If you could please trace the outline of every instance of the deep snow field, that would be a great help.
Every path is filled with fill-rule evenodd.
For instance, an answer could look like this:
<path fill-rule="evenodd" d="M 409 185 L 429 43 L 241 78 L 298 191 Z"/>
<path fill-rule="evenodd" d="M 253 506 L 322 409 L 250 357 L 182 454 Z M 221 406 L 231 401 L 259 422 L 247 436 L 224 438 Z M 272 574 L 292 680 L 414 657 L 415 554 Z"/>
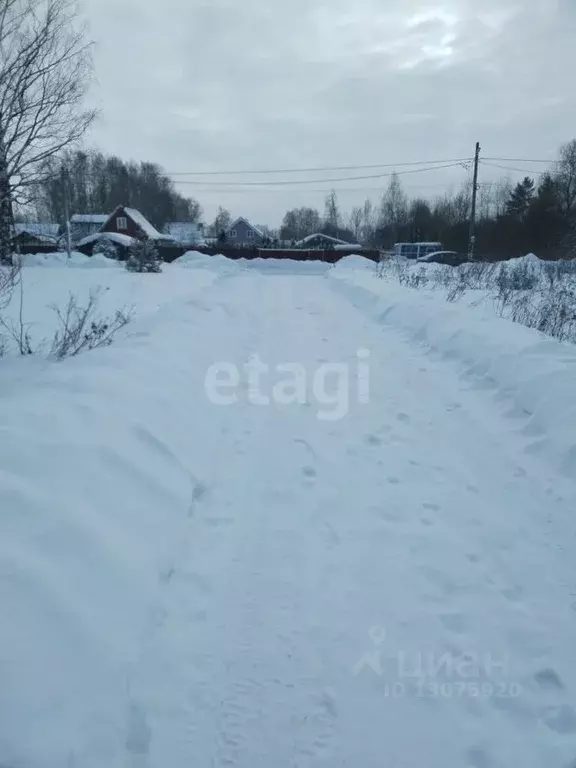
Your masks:
<path fill-rule="evenodd" d="M 34 340 L 49 339 L 55 326 L 51 306 L 100 288 L 103 314 L 130 307 L 134 317 L 109 346 L 60 362 L 10 353 L 0 361 L 0 764 L 4 768 L 309 768 L 313 767 L 572 768 L 576 756 L 576 348 L 494 315 L 488 304 L 447 303 L 438 291 L 416 291 L 376 276 L 374 265 L 354 255 L 334 266 L 303 262 L 234 262 L 190 253 L 158 275 L 131 275 L 114 262 L 75 255 L 70 264 L 31 256 L 22 268 L 26 316 Z M 19 294 L 4 315 L 18 319 Z"/>

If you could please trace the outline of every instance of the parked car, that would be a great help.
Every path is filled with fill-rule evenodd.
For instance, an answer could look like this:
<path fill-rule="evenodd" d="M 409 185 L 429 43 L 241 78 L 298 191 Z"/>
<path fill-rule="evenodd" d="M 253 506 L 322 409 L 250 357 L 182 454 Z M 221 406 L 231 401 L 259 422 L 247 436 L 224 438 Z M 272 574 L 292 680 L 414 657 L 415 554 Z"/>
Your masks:
<path fill-rule="evenodd" d="M 436 251 L 434 252 L 428 253 L 418 258 L 416 263 L 434 263 L 454 266 L 458 266 L 464 263 L 468 260 L 466 255 L 453 251 Z"/>
<path fill-rule="evenodd" d="M 395 243 L 392 254 L 396 258 L 400 257 L 415 260 L 429 253 L 441 251 L 443 247 L 441 242 L 417 242 L 413 243 Z"/>

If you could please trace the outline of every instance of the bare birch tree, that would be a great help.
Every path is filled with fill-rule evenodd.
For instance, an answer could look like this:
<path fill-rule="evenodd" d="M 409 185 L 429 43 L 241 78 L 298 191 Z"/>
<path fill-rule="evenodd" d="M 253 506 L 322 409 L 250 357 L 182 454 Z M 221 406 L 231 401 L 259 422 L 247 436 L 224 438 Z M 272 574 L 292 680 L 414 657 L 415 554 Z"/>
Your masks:
<path fill-rule="evenodd" d="M 364 218 L 364 212 L 362 207 L 358 206 L 359 207 L 353 207 L 352 211 L 350 215 L 349 225 L 351 230 L 354 234 L 357 243 L 360 239 L 360 235 Z"/>
<path fill-rule="evenodd" d="M 90 44 L 86 42 L 84 30 L 77 22 L 75 0 L 0 0 L 0 260 L 10 260 L 14 200 L 30 198 L 30 192 L 42 175 L 46 161 L 80 139 L 95 117 L 95 111 L 82 108 L 91 70 Z"/>

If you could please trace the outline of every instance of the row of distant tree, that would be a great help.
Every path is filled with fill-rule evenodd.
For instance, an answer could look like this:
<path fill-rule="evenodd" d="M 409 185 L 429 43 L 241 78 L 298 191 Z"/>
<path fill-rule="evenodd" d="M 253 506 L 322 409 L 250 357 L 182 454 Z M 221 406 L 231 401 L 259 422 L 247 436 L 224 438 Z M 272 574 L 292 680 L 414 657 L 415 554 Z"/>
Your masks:
<path fill-rule="evenodd" d="M 312 207 L 297 207 L 287 211 L 278 230 L 269 230 L 266 234 L 285 242 L 297 241 L 311 234 L 320 232 L 350 242 L 360 242 L 370 247 L 389 248 L 398 241 L 440 241 L 448 250 L 467 251 L 472 198 L 472 183 L 467 181 L 461 188 L 430 201 L 421 197 L 410 198 L 403 188 L 398 175 L 393 175 L 377 204 L 368 198 L 363 205 L 355 207 L 348 213 L 342 212 L 335 190 L 327 195 L 323 213 Z M 479 184 L 477 201 L 477 253 L 501 256 L 523 254 L 531 250 L 543 256 L 563 256 L 576 254 L 576 139 L 560 147 L 558 159 L 537 181 L 528 176 L 514 186 L 506 177 L 497 182 Z M 230 212 L 221 207 L 209 231 L 216 234 L 226 229 L 231 220 Z"/>
<path fill-rule="evenodd" d="M 467 249 L 472 195 L 471 182 L 432 201 L 407 195 L 398 176 L 393 174 L 378 203 L 368 199 L 348 213 L 342 212 L 336 191 L 327 194 L 323 213 L 311 207 L 299 207 L 288 210 L 277 230 L 266 228 L 265 234 L 272 240 L 291 242 L 319 232 L 350 242 L 360 242 L 372 247 L 389 248 L 394 242 L 421 240 L 442 242 L 446 248 L 461 251 Z M 128 162 L 97 152 L 71 151 L 47 163 L 44 176 L 37 181 L 35 198 L 36 216 L 63 223 L 67 211 L 88 213 L 107 213 L 120 204 L 128 204 L 141 210 L 158 229 L 172 221 L 201 222 L 202 209 L 198 201 L 184 197 L 176 190 L 173 182 L 157 164 Z M 528 176 L 514 186 L 508 179 L 479 186 L 477 210 L 477 252 L 498 255 L 514 255 L 532 250 L 543 255 L 568 255 L 576 249 L 576 139 L 561 147 L 557 162 L 536 181 Z M 230 212 L 221 206 L 214 220 L 205 231 L 216 238 L 226 231 L 232 220 Z"/>
<path fill-rule="evenodd" d="M 67 212 L 108 213 L 120 204 L 128 204 L 140 210 L 160 230 L 170 221 L 201 222 L 202 208 L 197 200 L 182 196 L 160 166 L 149 162 L 126 162 L 115 156 L 105 156 L 102 152 L 74 150 L 48 160 L 34 185 L 33 206 L 37 218 L 64 223 Z M 408 198 L 398 175 L 393 175 L 376 205 L 370 198 L 347 214 L 342 212 L 336 191 L 327 194 L 323 213 L 309 206 L 288 209 L 278 230 L 264 228 L 271 241 L 293 242 L 318 232 L 350 242 L 360 242 L 371 247 L 390 248 L 395 242 L 421 240 L 440 241 L 446 248 L 461 251 L 467 249 L 472 192 L 471 183 L 432 201 L 419 197 Z M 533 251 L 543 255 L 557 256 L 571 254 L 576 247 L 576 139 L 561 147 L 557 161 L 537 182 L 528 176 L 514 186 L 507 179 L 479 186 L 477 216 L 477 250 L 478 254 L 511 255 Z M 220 207 L 214 221 L 205 228 L 208 234 L 218 238 L 229 226 L 233 218 L 227 209 Z"/>
<path fill-rule="evenodd" d="M 75 150 L 67 153 L 61 158 L 54 158 L 46 165 L 44 177 L 38 181 L 35 199 L 36 217 L 64 224 L 67 210 L 73 213 L 99 214 L 108 213 L 119 205 L 129 205 L 141 211 L 153 225 L 162 229 L 167 222 L 180 221 L 199 222 L 203 212 L 198 201 L 184 197 L 178 193 L 172 181 L 157 164 L 146 162 L 126 162 L 116 156 L 106 156 L 100 152 Z"/>

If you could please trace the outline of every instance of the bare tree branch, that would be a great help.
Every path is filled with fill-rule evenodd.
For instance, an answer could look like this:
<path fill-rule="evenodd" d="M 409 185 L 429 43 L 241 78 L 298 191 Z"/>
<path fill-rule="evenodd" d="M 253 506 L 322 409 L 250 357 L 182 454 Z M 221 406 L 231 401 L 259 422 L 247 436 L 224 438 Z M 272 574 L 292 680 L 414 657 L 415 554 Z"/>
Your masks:
<path fill-rule="evenodd" d="M 85 42 L 85 29 L 77 24 L 75 0 L 0 0 L 0 260 L 7 261 L 9 257 L 13 199 L 23 195 L 29 200 L 31 186 L 45 171 L 43 164 L 80 139 L 95 117 L 96 112 L 82 107 L 91 71 L 91 46 Z"/>

